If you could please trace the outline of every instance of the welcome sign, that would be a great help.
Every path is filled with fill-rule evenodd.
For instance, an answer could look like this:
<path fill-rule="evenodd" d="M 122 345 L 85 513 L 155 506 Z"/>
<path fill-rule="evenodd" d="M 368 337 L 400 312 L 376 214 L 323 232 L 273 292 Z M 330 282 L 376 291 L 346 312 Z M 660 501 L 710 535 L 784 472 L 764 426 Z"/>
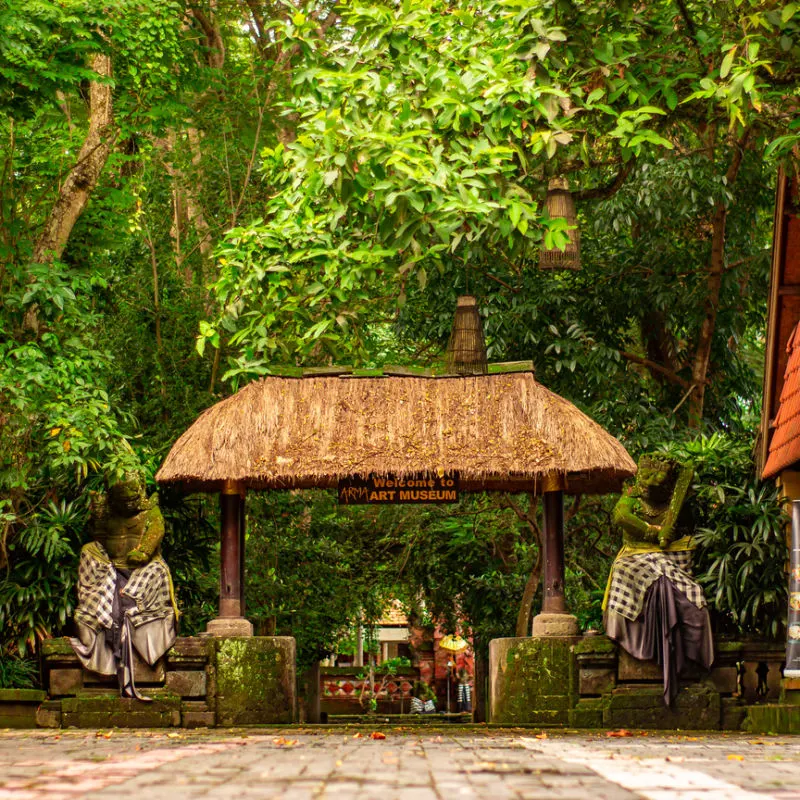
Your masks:
<path fill-rule="evenodd" d="M 459 501 L 459 484 L 457 472 L 440 475 L 435 474 L 427 475 L 420 474 L 398 478 L 391 476 L 381 476 L 371 475 L 365 478 L 352 478 L 340 480 L 338 484 L 338 500 L 341 505 L 452 503 Z"/>

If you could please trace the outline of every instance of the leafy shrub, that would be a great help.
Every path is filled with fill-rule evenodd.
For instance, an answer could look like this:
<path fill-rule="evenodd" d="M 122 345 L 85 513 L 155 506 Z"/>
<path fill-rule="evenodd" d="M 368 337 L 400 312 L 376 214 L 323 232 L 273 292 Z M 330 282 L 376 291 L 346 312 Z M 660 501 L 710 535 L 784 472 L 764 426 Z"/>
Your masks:
<path fill-rule="evenodd" d="M 760 483 L 753 469 L 752 436 L 715 433 L 684 444 L 670 446 L 669 453 L 695 466 L 693 494 L 689 501 L 698 548 L 695 559 L 695 573 L 704 590 L 720 631 L 740 635 L 753 634 L 777 637 L 781 634 L 786 612 L 787 582 L 784 567 L 787 554 L 785 527 L 788 521 L 774 483 Z"/>
<path fill-rule="evenodd" d="M 385 673 L 395 673 L 398 669 L 412 666 L 411 661 L 408 657 L 398 656 L 386 660 L 380 663 L 378 670 Z"/>
<path fill-rule="evenodd" d="M 45 638 L 64 626 L 71 617 L 75 606 L 78 564 L 83 532 L 88 514 L 87 504 L 81 499 L 70 502 L 48 502 L 18 534 L 9 546 L 11 567 L 0 581 L 0 627 L 6 651 L 15 650 L 22 656 L 35 648 L 36 642 Z"/>

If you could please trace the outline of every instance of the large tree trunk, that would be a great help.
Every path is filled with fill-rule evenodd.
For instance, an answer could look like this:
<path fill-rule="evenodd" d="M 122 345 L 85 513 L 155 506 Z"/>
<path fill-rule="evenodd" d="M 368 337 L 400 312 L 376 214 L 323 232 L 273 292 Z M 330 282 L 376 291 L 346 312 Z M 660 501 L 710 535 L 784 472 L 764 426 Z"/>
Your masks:
<path fill-rule="evenodd" d="M 706 283 L 706 295 L 704 303 L 704 316 L 697 342 L 692 371 L 692 388 L 689 400 L 689 429 L 699 429 L 702 422 L 705 393 L 713 340 L 719 308 L 720 293 L 725 266 L 725 241 L 727 210 L 726 201 L 720 200 L 716 204 L 712 221 L 712 245 Z M 749 134 L 748 128 L 734 147 L 733 154 L 726 176 L 728 187 L 733 185 L 738 173 Z"/>
<path fill-rule="evenodd" d="M 61 186 L 58 196 L 34 249 L 34 262 L 47 263 L 60 258 L 75 224 L 84 210 L 108 158 L 113 138 L 112 88 L 109 82 L 92 81 L 90 85 L 89 118 L 89 129 L 76 163 Z M 93 57 L 92 68 L 101 78 L 111 78 L 111 61 L 109 56 L 98 54 Z"/>

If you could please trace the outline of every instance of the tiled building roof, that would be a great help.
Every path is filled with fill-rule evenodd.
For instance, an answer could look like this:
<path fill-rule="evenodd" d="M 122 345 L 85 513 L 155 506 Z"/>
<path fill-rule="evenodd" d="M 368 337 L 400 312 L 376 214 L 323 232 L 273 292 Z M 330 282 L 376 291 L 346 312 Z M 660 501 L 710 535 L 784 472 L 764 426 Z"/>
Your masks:
<path fill-rule="evenodd" d="M 774 424 L 774 430 L 770 441 L 768 458 L 762 474 L 763 479 L 774 477 L 782 470 L 790 467 L 800 461 L 800 323 L 791 332 L 787 346 L 788 360 L 785 372 L 779 407 Z"/>
<path fill-rule="evenodd" d="M 382 617 L 377 624 L 384 627 L 395 626 L 408 626 L 408 619 L 404 611 L 401 603 L 397 600 L 392 600 L 383 613 Z"/>

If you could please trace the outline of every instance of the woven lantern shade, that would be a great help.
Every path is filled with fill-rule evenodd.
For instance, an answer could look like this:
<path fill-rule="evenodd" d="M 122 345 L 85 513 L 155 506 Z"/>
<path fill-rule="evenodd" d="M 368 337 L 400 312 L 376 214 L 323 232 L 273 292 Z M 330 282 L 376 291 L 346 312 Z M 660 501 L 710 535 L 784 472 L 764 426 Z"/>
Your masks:
<path fill-rule="evenodd" d="M 541 249 L 539 265 L 540 269 L 567 269 L 576 270 L 580 269 L 580 232 L 577 226 L 577 218 L 574 200 L 569 190 L 567 180 L 563 178 L 554 178 L 549 181 L 545 205 L 551 219 L 559 217 L 565 218 L 570 226 L 576 226 L 567 232 L 569 240 L 563 252 L 559 248 Z"/>
<path fill-rule="evenodd" d="M 449 372 L 463 375 L 478 374 L 487 374 L 488 370 L 486 350 L 481 321 L 475 297 L 467 295 L 458 297 L 454 321 L 447 349 L 447 367 Z"/>

